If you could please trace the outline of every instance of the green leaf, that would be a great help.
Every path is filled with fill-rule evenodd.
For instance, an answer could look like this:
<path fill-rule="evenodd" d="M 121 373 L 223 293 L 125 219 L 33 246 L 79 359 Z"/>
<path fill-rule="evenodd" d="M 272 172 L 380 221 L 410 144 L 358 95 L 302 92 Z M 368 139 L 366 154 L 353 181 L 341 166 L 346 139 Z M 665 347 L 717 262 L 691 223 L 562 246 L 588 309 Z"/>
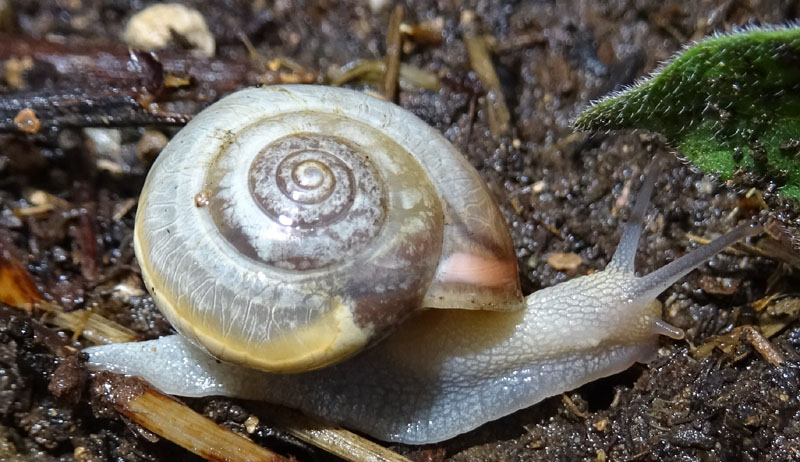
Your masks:
<path fill-rule="evenodd" d="M 605 97 L 579 115 L 574 123 L 576 128 L 585 130 L 644 129 L 662 133 L 688 158 L 703 171 L 716 173 L 726 180 L 747 172 L 783 184 L 782 194 L 800 200 L 800 27 L 773 28 L 751 28 L 732 34 L 712 36 L 687 48 L 650 77 L 639 82 L 632 87 Z"/>

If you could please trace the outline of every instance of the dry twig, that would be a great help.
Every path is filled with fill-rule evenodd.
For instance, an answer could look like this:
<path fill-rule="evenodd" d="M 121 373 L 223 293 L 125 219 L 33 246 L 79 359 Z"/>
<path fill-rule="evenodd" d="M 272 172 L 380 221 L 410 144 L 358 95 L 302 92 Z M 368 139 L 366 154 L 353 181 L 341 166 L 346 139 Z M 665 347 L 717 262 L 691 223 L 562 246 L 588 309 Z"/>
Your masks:
<path fill-rule="evenodd" d="M 393 101 L 395 97 L 398 82 L 402 44 L 402 36 L 400 26 L 403 20 L 403 6 L 397 5 L 393 11 L 388 24 L 385 64 L 385 69 L 382 94 L 385 100 L 389 101 Z"/>
<path fill-rule="evenodd" d="M 247 438 L 217 424 L 175 400 L 155 390 L 142 380 L 105 372 L 96 373 L 93 389 L 96 396 L 139 425 L 200 456 L 212 461 L 251 462 L 287 462 L 286 458 L 255 444 Z"/>
<path fill-rule="evenodd" d="M 486 97 L 488 117 L 491 133 L 496 137 L 506 134 L 510 127 L 510 113 L 504 97 L 499 79 L 493 65 L 485 37 L 478 34 L 473 11 L 466 11 L 462 14 L 461 21 L 463 35 L 472 68 L 475 72 L 486 90 Z"/>
<path fill-rule="evenodd" d="M 320 422 L 293 410 L 276 406 L 269 406 L 268 412 L 269 418 L 277 427 L 301 440 L 325 450 L 346 460 L 356 462 L 410 462 L 410 460 L 369 440 L 344 429 Z"/>
<path fill-rule="evenodd" d="M 28 109 L 43 128 L 56 127 L 171 125 L 183 125 L 207 103 L 244 86 L 315 82 L 317 77 L 315 72 L 270 70 L 248 60 L 201 59 L 185 54 L 136 52 L 121 43 L 74 42 L 58 43 L 15 36 L 0 36 L 0 61 L 6 64 L 6 75 L 2 78 L 10 89 L 0 100 L 0 132 L 21 130 L 14 122 L 22 110 Z M 9 67 L 8 63 L 27 63 Z"/>

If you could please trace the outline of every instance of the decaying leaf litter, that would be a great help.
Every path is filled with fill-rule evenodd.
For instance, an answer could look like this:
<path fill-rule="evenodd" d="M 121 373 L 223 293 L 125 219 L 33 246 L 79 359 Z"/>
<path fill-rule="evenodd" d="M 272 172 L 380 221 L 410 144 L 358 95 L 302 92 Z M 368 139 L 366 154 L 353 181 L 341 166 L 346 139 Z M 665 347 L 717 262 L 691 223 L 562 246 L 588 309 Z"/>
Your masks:
<path fill-rule="evenodd" d="M 528 292 L 604 266 L 613 251 L 626 213 L 625 201 L 650 156 L 659 154 L 662 174 L 641 245 L 640 272 L 656 268 L 694 245 L 687 235 L 708 239 L 730 228 L 729 215 L 753 209 L 744 192 L 730 190 L 679 162 L 657 135 L 575 135 L 568 122 L 587 102 L 651 70 L 690 40 L 751 21 L 778 24 L 797 17 L 798 7 L 791 2 L 698 2 L 595 4 L 559 1 L 559 5 L 480 3 L 456 6 L 421 3 L 405 5 L 401 29 L 440 24 L 442 40 L 406 42 L 399 60 L 395 100 L 443 132 L 478 169 L 495 194 L 512 229 L 525 288 Z M 769 260 L 743 248 L 743 254 L 724 254 L 664 294 L 665 319 L 688 330 L 688 342 L 664 342 L 660 359 L 553 399 L 433 448 L 393 448 L 416 460 L 672 459 L 684 458 L 791 460 L 800 450 L 797 362 L 800 333 L 796 321 L 797 281 L 790 258 Z M 142 94 L 165 84 L 147 80 L 121 84 L 132 92 L 124 98 L 108 98 L 97 88 L 82 88 L 109 105 L 88 109 L 79 105 L 63 128 L 2 137 L 0 240 L 6 259 L 20 263 L 48 303 L 89 318 L 84 308 L 145 338 L 170 331 L 142 288 L 130 246 L 134 200 L 147 166 L 141 141 L 145 127 L 171 136 L 176 113 L 192 113 L 230 89 L 173 82 L 178 97 L 163 111 L 141 113 Z M 57 365 L 72 331 L 56 332 L 50 313 L 3 310 L 0 402 L 4 458 L 55 460 L 161 460 L 188 454 L 122 417 L 81 386 L 81 368 Z M 357 69 L 360 73 L 349 84 L 381 93 L 387 86 L 380 64 L 392 68 L 386 46 L 393 4 L 375 13 L 366 2 L 294 3 L 290 6 L 187 2 L 206 16 L 218 47 L 214 60 L 234 63 L 257 76 L 313 79 Z M 126 19 L 144 6 L 109 3 L 31 4 L 11 2 L 2 6 L 2 30 L 15 39 L 40 40 L 63 35 L 65 47 L 100 40 L 113 46 Z M 247 403 L 210 399 L 185 401 L 191 408 L 283 455 L 312 460 L 331 457 L 316 450 L 294 445 L 257 418 L 260 410 Z M 470 36 L 491 51 L 493 69 L 510 114 L 508 134 L 493 130 L 486 92 L 498 90 L 471 61 Z M 118 152 L 76 128 L 74 113 L 95 116 L 105 111 L 132 122 L 121 129 Z M 739 343 L 734 339 L 744 326 L 756 326 L 783 361 L 772 366 L 751 335 Z M 568 274 L 546 263 L 551 253 L 578 254 L 581 263 Z M 797 220 L 796 206 L 768 204 L 787 220 Z M 162 54 L 202 64 L 176 44 Z M 55 77 L 34 87 L 59 98 Z M 464 9 L 470 12 L 473 31 L 464 31 Z M 697 350 L 718 341 L 706 356 Z M 254 65 L 252 50 L 264 61 Z"/>

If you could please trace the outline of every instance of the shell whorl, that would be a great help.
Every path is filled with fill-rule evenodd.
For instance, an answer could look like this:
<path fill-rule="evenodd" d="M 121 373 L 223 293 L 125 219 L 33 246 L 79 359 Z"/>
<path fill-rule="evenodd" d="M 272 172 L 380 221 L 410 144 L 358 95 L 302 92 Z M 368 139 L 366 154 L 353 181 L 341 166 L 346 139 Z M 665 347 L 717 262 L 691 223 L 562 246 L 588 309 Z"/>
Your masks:
<path fill-rule="evenodd" d="M 246 184 L 237 184 L 241 179 L 234 176 L 236 163 L 249 161 L 236 154 L 219 157 L 210 168 L 207 182 L 210 186 L 208 208 L 216 227 L 240 253 L 269 266 L 291 270 L 320 269 L 349 259 L 366 249 L 380 231 L 386 218 L 387 191 L 384 183 L 372 160 L 346 140 L 318 134 L 307 133 L 289 135 L 269 143 L 251 159 Z M 242 193 L 248 198 L 248 203 L 242 202 Z M 241 232 L 248 227 L 256 232 Z M 290 236 L 292 239 L 281 239 L 276 236 Z M 274 237 L 265 239 L 266 233 Z"/>

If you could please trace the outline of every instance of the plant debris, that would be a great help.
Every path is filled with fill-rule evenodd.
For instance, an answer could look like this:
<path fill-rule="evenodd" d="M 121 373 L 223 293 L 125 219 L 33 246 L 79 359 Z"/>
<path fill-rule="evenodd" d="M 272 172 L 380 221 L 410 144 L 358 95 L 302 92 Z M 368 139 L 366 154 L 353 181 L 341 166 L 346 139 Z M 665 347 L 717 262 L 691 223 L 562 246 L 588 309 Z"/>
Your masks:
<path fill-rule="evenodd" d="M 490 130 L 493 136 L 498 137 L 506 134 L 510 126 L 510 113 L 507 106 L 500 81 L 493 65 L 490 53 L 489 38 L 485 35 L 479 34 L 474 11 L 467 10 L 461 14 L 461 25 L 463 32 L 463 36 L 472 68 L 475 72 L 486 90 L 486 105 Z"/>

